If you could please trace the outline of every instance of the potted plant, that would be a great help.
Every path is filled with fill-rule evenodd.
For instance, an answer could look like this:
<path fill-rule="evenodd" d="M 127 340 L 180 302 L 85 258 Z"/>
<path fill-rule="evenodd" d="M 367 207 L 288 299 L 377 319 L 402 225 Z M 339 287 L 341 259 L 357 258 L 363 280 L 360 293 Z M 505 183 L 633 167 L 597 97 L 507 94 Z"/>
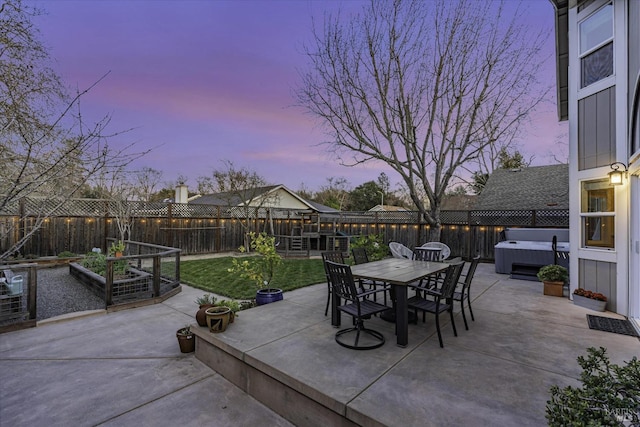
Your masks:
<path fill-rule="evenodd" d="M 606 306 L 607 302 L 607 297 L 601 293 L 599 293 L 583 289 L 584 288 L 576 288 L 573 293 L 573 300 L 574 304 L 580 306 L 591 309 L 597 311 L 605 311 Z"/>
<path fill-rule="evenodd" d="M 190 325 L 187 325 L 176 332 L 177 339 L 182 353 L 189 353 L 195 351 L 195 337 L 192 331 L 190 331 Z"/>
<path fill-rule="evenodd" d="M 121 240 L 116 241 L 118 242 L 113 242 L 110 247 L 109 252 L 110 256 L 120 257 L 122 256 L 125 249 L 126 248 L 124 242 Z"/>
<path fill-rule="evenodd" d="M 230 309 L 229 323 L 233 323 L 237 314 L 241 307 L 239 302 L 234 300 L 222 300 L 215 305 L 222 307 L 226 307 Z"/>
<path fill-rule="evenodd" d="M 276 252 L 275 245 L 275 237 L 270 236 L 263 232 L 258 234 L 253 232 L 249 233 L 250 241 L 250 248 L 256 252 L 259 256 L 241 258 L 243 259 L 233 259 L 233 265 L 228 271 L 232 273 L 236 273 L 254 283 L 258 289 L 256 295 L 256 304 L 261 305 L 282 300 L 282 289 L 270 288 L 269 285 L 277 268 L 282 262 L 281 256 Z M 241 246 L 238 250 L 243 253 L 247 250 Z"/>
<path fill-rule="evenodd" d="M 213 306 L 215 307 L 210 307 L 205 310 L 206 319 L 210 332 L 217 333 L 224 332 L 226 329 L 230 321 L 230 315 L 231 311 L 230 308 L 222 306 Z"/>
<path fill-rule="evenodd" d="M 559 296 L 563 296 L 563 288 L 568 278 L 568 270 L 560 265 L 552 264 L 541 267 L 537 275 L 538 279 L 544 283 L 544 295 Z"/>
<path fill-rule="evenodd" d="M 217 300 L 215 296 L 210 294 L 205 294 L 202 296 L 197 298 L 195 301 L 199 306 L 199 310 L 197 312 L 195 316 L 197 322 L 199 326 L 207 326 L 206 315 L 205 313 L 206 309 L 212 307 L 216 305 L 216 300 Z"/>

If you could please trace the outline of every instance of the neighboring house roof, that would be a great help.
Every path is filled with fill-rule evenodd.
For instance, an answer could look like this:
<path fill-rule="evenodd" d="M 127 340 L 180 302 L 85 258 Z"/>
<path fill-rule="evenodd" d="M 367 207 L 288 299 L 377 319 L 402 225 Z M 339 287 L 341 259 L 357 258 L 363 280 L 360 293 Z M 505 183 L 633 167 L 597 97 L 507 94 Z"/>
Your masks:
<path fill-rule="evenodd" d="M 403 212 L 408 211 L 406 208 L 398 206 L 388 205 L 377 205 L 367 211 L 370 212 L 378 212 L 382 211 L 391 212 Z"/>
<path fill-rule="evenodd" d="M 477 203 L 478 197 L 477 195 L 456 194 L 458 195 L 450 195 L 443 198 L 441 206 L 441 210 L 474 210 Z"/>
<path fill-rule="evenodd" d="M 306 202 L 310 205 L 319 213 L 336 213 L 340 212 L 340 211 L 336 209 L 316 202 L 307 200 Z"/>
<path fill-rule="evenodd" d="M 337 210 L 317 203 L 305 200 L 283 185 L 270 185 L 272 186 L 257 187 L 238 192 L 225 192 L 203 195 L 196 199 L 189 201 L 189 204 L 196 204 L 222 206 L 242 206 L 247 204 L 251 206 L 258 206 L 294 209 L 309 209 L 314 211 L 323 213 L 328 212 L 338 212 Z"/>
<path fill-rule="evenodd" d="M 546 209 L 569 209 L 569 171 L 568 164 L 559 164 L 546 166 L 529 167 L 516 170 L 497 169 L 491 174 L 482 192 L 479 196 L 475 210 L 520 210 L 525 209 L 529 210 Z"/>

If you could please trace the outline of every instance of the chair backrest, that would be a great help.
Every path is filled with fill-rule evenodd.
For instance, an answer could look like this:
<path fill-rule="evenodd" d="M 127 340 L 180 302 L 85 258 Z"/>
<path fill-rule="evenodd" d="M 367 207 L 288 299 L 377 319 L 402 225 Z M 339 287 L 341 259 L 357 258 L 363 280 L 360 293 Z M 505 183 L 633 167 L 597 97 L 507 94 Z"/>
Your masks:
<path fill-rule="evenodd" d="M 440 256 L 440 260 L 444 260 L 448 258 L 451 254 L 451 250 L 450 249 L 446 244 L 439 242 L 428 242 L 422 245 L 422 247 L 440 248 L 441 250 Z"/>
<path fill-rule="evenodd" d="M 402 244 L 398 242 L 389 242 L 389 248 L 393 257 L 398 258 L 413 259 L 413 251 L 409 248 Z"/>
<path fill-rule="evenodd" d="M 463 286 L 467 289 L 469 287 L 472 281 L 478 264 L 480 259 L 480 255 L 477 256 L 473 258 L 466 275 L 465 278 Z"/>
<path fill-rule="evenodd" d="M 425 261 L 441 261 L 441 250 L 437 248 L 416 247 L 413 252 L 413 256 L 412 259 L 416 260 Z"/>
<path fill-rule="evenodd" d="M 354 259 L 354 263 L 357 264 L 361 264 L 368 263 L 369 259 L 365 248 L 363 247 L 358 247 L 356 248 L 352 248 L 352 255 Z"/>
<path fill-rule="evenodd" d="M 445 299 L 451 299 L 455 291 L 456 286 L 459 280 L 464 266 L 464 262 L 459 262 L 461 263 L 452 264 L 447 268 L 446 273 L 441 289 L 441 297 Z"/>
<path fill-rule="evenodd" d="M 345 264 L 343 252 L 339 251 L 326 251 L 321 253 L 322 258 L 325 272 L 329 281 L 329 275 L 326 264 L 328 260 L 329 261 L 340 264 Z"/>
<path fill-rule="evenodd" d="M 337 263 L 330 261 L 325 262 L 327 272 L 331 283 L 334 294 L 343 299 L 353 302 L 359 303 L 358 294 L 354 278 L 353 278 L 350 266 L 345 264 Z"/>

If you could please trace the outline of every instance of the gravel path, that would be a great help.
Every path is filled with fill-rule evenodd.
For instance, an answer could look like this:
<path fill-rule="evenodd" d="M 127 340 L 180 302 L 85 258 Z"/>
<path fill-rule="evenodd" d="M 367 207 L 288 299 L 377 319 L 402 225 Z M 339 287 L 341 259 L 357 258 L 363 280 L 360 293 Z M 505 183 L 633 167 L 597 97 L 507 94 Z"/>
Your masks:
<path fill-rule="evenodd" d="M 88 310 L 101 309 L 105 308 L 104 300 L 96 295 L 69 274 L 69 266 L 64 267 L 42 268 L 37 270 L 38 287 L 37 298 L 37 320 L 41 320 L 69 313 Z"/>

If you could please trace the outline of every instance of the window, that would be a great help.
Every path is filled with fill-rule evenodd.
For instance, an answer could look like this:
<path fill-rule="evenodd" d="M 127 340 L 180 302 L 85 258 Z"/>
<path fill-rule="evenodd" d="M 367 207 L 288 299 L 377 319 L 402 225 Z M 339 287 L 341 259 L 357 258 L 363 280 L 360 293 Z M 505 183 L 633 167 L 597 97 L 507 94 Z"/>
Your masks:
<path fill-rule="evenodd" d="M 583 182 L 581 192 L 581 205 L 582 241 L 583 247 L 591 247 L 613 249 L 615 233 L 614 188 L 610 186 L 608 179 Z"/>
<path fill-rule="evenodd" d="M 612 4 L 608 4 L 597 11 L 581 22 L 579 26 L 580 30 L 580 45 L 581 89 L 604 78 L 613 75 L 613 8 Z"/>

